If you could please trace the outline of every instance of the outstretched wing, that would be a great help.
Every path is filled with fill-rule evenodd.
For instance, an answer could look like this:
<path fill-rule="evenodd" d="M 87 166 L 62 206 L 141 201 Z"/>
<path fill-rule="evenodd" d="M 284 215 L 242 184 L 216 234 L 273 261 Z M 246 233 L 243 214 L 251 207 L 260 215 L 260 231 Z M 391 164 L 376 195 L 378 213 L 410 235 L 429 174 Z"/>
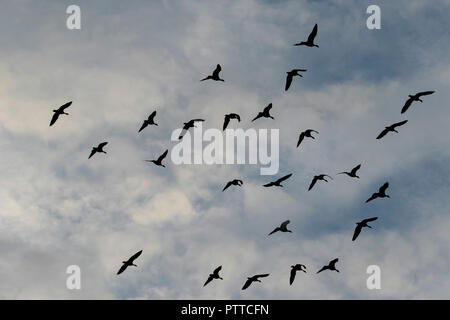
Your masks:
<path fill-rule="evenodd" d="M 54 112 L 54 113 L 53 115 L 49 126 L 52 126 L 57 120 L 59 116 L 59 113 L 58 112 Z"/>
<path fill-rule="evenodd" d="M 327 266 L 323 266 L 317 273 L 317 274 L 329 268 Z"/>
<path fill-rule="evenodd" d="M 402 114 L 408 110 L 408 109 L 411 105 L 413 101 L 412 97 L 411 99 L 410 97 L 405 103 L 403 107 L 402 106 L 401 114 Z"/>
<path fill-rule="evenodd" d="M 408 121 L 409 120 L 405 120 L 400 122 L 399 122 L 392 125 L 391 126 L 395 128 L 403 125 L 407 123 Z"/>
<path fill-rule="evenodd" d="M 205 286 L 213 280 L 213 277 L 210 275 L 204 284 L 203 288 Z"/>
<path fill-rule="evenodd" d="M 286 79 L 285 90 L 286 92 L 289 88 L 292 82 L 293 75 L 290 73 L 288 73 Z"/>
<path fill-rule="evenodd" d="M 380 139 L 384 137 L 389 131 L 389 130 L 385 128 L 377 137 L 376 139 Z"/>
<path fill-rule="evenodd" d="M 222 266 L 220 266 L 216 268 L 213 272 L 213 274 L 218 276 L 220 271 L 222 268 Z"/>
<path fill-rule="evenodd" d="M 262 186 L 266 187 L 270 187 L 274 185 L 274 182 L 270 182 L 264 185 Z"/>
<path fill-rule="evenodd" d="M 386 189 L 389 187 L 389 183 L 387 181 L 386 183 L 382 185 L 379 189 L 380 194 L 381 193 L 385 193 Z"/>
<path fill-rule="evenodd" d="M 157 160 L 157 162 L 160 162 L 167 156 L 168 152 L 168 148 Z"/>
<path fill-rule="evenodd" d="M 119 270 L 118 269 L 117 275 L 118 275 L 125 271 L 127 267 L 127 264 L 123 264 Z"/>
<path fill-rule="evenodd" d="M 96 152 L 94 148 L 93 148 L 90 154 L 88 159 L 90 159 Z"/>
<path fill-rule="evenodd" d="M 281 225 L 281 228 L 286 228 L 287 226 L 290 222 L 290 220 L 288 220 L 284 221 Z"/>
<path fill-rule="evenodd" d="M 268 103 L 270 104 L 264 108 L 263 112 L 265 113 L 270 111 L 272 107 L 272 103 Z"/>
<path fill-rule="evenodd" d="M 152 112 L 148 118 L 149 121 L 153 120 L 156 115 L 157 111 L 155 110 L 156 111 Z"/>
<path fill-rule="evenodd" d="M 261 115 L 259 112 L 258 114 L 253 120 L 252 118 L 252 122 L 260 118 L 261 116 Z"/>
<path fill-rule="evenodd" d="M 247 279 L 247 280 L 242 288 L 242 290 L 245 290 L 246 289 L 251 285 L 252 281 L 251 279 Z"/>
<path fill-rule="evenodd" d="M 230 121 L 230 117 L 227 115 L 225 115 L 224 123 L 223 125 L 223 129 L 224 131 L 227 127 Z"/>
<path fill-rule="evenodd" d="M 232 183 L 231 180 L 229 183 L 228 181 L 225 187 L 224 187 L 222 191 L 224 191 L 233 184 Z"/>
<path fill-rule="evenodd" d="M 258 274 L 260 275 L 255 275 L 254 278 L 260 278 L 267 277 L 271 274 Z"/>
<path fill-rule="evenodd" d="M 362 227 L 360 224 L 357 224 L 356 229 L 355 227 L 354 233 L 352 239 L 352 241 L 355 241 L 359 234 L 360 234 Z"/>
<path fill-rule="evenodd" d="M 296 274 L 296 269 L 294 268 L 292 268 L 290 274 L 290 284 L 291 286 L 293 282 L 294 282 Z"/>
<path fill-rule="evenodd" d="M 336 258 L 330 262 L 329 265 L 330 267 L 334 268 L 336 263 L 337 263 L 339 259 L 337 258 Z"/>
<path fill-rule="evenodd" d="M 269 236 L 274 233 L 280 230 L 280 228 L 278 227 L 276 228 L 271 232 L 267 235 Z"/>
<path fill-rule="evenodd" d="M 315 37 L 316 37 L 318 29 L 318 25 L 316 23 L 312 31 L 308 37 L 308 42 L 313 43 Z"/>
<path fill-rule="evenodd" d="M 133 261 L 139 257 L 142 253 L 142 250 L 140 250 L 140 251 L 136 253 L 131 257 L 129 258 L 128 262 L 133 263 Z"/>
<path fill-rule="evenodd" d="M 109 143 L 107 142 L 103 142 L 99 144 L 98 147 L 99 148 L 101 149 Z"/>
<path fill-rule="evenodd" d="M 222 70 L 220 64 L 217 64 L 216 68 L 213 72 L 213 77 L 218 77 L 221 70 Z"/>
<path fill-rule="evenodd" d="M 303 131 L 299 136 L 298 142 L 297 143 L 297 147 L 299 147 L 299 146 L 303 140 L 305 135 L 305 134 Z"/>
<path fill-rule="evenodd" d="M 292 174 L 287 174 L 289 175 L 286 175 L 280 178 L 275 182 L 280 183 L 286 180 L 292 176 Z"/>
<path fill-rule="evenodd" d="M 308 189 L 308 191 L 312 189 L 316 183 L 318 179 L 317 175 L 316 177 L 315 175 Z"/>
<path fill-rule="evenodd" d="M 361 164 L 358 165 L 351 170 L 351 174 L 355 175 L 357 171 L 361 168 Z"/>
<path fill-rule="evenodd" d="M 418 97 L 434 94 L 433 93 L 436 91 L 423 91 L 425 92 L 420 92 L 415 95 Z"/>
<path fill-rule="evenodd" d="M 145 128 L 147 127 L 147 123 L 148 122 L 144 121 L 138 132 L 140 132 Z"/>
<path fill-rule="evenodd" d="M 366 204 L 367 203 L 377 198 L 378 196 L 378 194 L 377 193 L 373 193 L 371 197 L 370 198 L 366 200 Z"/>
<path fill-rule="evenodd" d="M 362 222 L 365 223 L 377 220 L 378 218 L 379 217 L 375 217 L 371 218 L 368 218 L 363 220 Z"/>

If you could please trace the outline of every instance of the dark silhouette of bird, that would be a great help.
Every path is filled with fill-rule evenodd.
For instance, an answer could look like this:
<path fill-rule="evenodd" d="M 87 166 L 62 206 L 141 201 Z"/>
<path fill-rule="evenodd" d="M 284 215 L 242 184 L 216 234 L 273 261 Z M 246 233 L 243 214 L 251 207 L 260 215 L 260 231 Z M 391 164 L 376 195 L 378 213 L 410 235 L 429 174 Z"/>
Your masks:
<path fill-rule="evenodd" d="M 291 266 L 290 277 L 290 284 L 291 286 L 294 281 L 296 276 L 297 271 L 304 271 L 302 272 L 306 273 L 306 266 L 302 264 L 298 264 Z"/>
<path fill-rule="evenodd" d="M 359 169 L 361 168 L 361 164 L 358 165 L 351 170 L 350 172 L 346 172 L 346 171 L 338 173 L 339 174 L 345 174 L 349 176 L 349 177 L 356 178 L 361 178 L 356 174 Z"/>
<path fill-rule="evenodd" d="M 65 109 L 69 107 L 72 103 L 72 101 L 70 101 L 61 106 L 57 109 L 53 110 L 54 114 L 53 115 L 49 126 L 51 126 L 58 120 L 59 116 L 63 114 L 68 115 L 69 115 L 68 113 L 64 112 Z"/>
<path fill-rule="evenodd" d="M 329 181 L 325 179 L 325 177 L 329 177 L 332 181 L 334 179 L 330 176 L 326 174 L 322 174 L 318 175 L 314 176 L 314 177 L 308 189 L 308 191 L 312 189 L 318 180 L 321 180 L 327 182 Z"/>
<path fill-rule="evenodd" d="M 242 186 L 243 182 L 243 181 L 238 179 L 234 179 L 234 180 L 227 182 L 227 183 L 223 189 L 222 191 L 224 191 L 232 185 L 241 186 Z"/>
<path fill-rule="evenodd" d="M 390 196 L 385 193 L 387 188 L 389 187 L 389 183 L 387 182 L 380 187 L 378 192 L 372 194 L 372 196 L 365 202 L 367 203 L 377 198 L 390 198 Z"/>
<path fill-rule="evenodd" d="M 307 41 L 305 42 L 306 41 L 299 42 L 301 43 L 294 44 L 294 46 L 299 46 L 304 45 L 310 47 L 320 47 L 316 44 L 314 44 L 314 40 L 317 34 L 318 29 L 318 25 L 316 23 L 315 25 L 313 28 L 313 29 L 309 35 Z"/>
<path fill-rule="evenodd" d="M 235 113 L 232 113 L 225 115 L 223 127 L 223 129 L 224 131 L 227 127 L 231 119 L 237 119 L 239 123 L 241 120 L 239 115 Z"/>
<path fill-rule="evenodd" d="M 208 278 L 204 284 L 205 287 L 208 283 L 209 283 L 214 279 L 218 279 L 223 280 L 222 276 L 221 278 L 219 274 L 219 273 L 222 268 L 222 266 L 218 266 L 213 272 L 214 273 L 209 274 Z"/>
<path fill-rule="evenodd" d="M 117 273 L 117 275 L 118 275 L 125 271 L 129 266 L 133 266 L 137 267 L 138 266 L 134 264 L 134 260 L 138 258 L 141 255 L 142 251 L 141 249 L 140 251 L 136 253 L 126 261 L 121 262 L 123 263 L 123 264 Z"/>
<path fill-rule="evenodd" d="M 282 232 L 292 232 L 292 231 L 287 229 L 287 226 L 290 222 L 290 220 L 287 220 L 282 223 L 281 224 L 280 226 L 276 228 L 271 232 L 267 235 L 269 236 L 274 233 L 279 231 Z"/>
<path fill-rule="evenodd" d="M 165 169 L 165 165 L 162 164 L 162 160 L 167 156 L 168 152 L 168 150 L 164 150 L 166 151 L 161 155 L 157 158 L 159 159 L 153 160 L 144 160 L 147 162 L 151 162 L 158 166 L 164 167 Z"/>
<path fill-rule="evenodd" d="M 252 120 L 252 122 L 262 117 L 274 119 L 275 118 L 270 115 L 270 111 L 272 107 L 272 103 L 269 104 L 269 105 L 264 108 L 262 112 L 259 112 L 257 116 Z"/>
<path fill-rule="evenodd" d="M 154 125 L 158 126 L 158 124 L 154 122 L 154 119 L 156 115 L 156 109 L 154 112 L 149 115 L 148 119 L 144 120 L 144 121 L 139 131 L 140 132 L 148 126 L 150 125 Z"/>
<path fill-rule="evenodd" d="M 315 130 L 311 129 L 308 129 L 300 133 L 297 144 L 297 149 L 302 142 L 305 137 L 306 137 L 314 139 L 316 138 L 312 135 L 313 132 L 318 134 L 319 132 Z"/>
<path fill-rule="evenodd" d="M 337 270 L 335 266 L 339 259 L 337 258 L 333 260 L 329 262 L 330 263 L 326 266 L 324 266 L 316 273 L 319 273 L 325 270 L 333 270 L 339 272 L 339 270 Z"/>
<path fill-rule="evenodd" d="M 212 75 L 210 75 L 205 78 L 199 81 L 201 81 L 208 80 L 209 79 L 217 81 L 223 81 L 224 83 L 224 80 L 219 77 L 219 74 L 221 71 L 222 70 L 220 64 L 217 64 L 216 68 L 213 72 Z"/>
<path fill-rule="evenodd" d="M 277 186 L 282 187 L 284 186 L 280 183 L 286 180 L 292 176 L 292 174 L 289 174 L 282 177 L 275 181 L 267 183 L 268 184 L 263 185 L 264 187 L 268 187 Z"/>
<path fill-rule="evenodd" d="M 97 147 L 93 147 L 89 157 L 88 159 L 89 159 L 96 153 L 106 153 L 104 154 L 108 153 L 104 151 L 103 148 L 104 147 L 109 143 L 107 142 L 104 142 L 100 143 Z"/>
<path fill-rule="evenodd" d="M 292 82 L 294 76 L 298 76 L 303 77 L 299 72 L 305 72 L 308 70 L 304 69 L 294 69 L 292 70 L 285 73 L 287 73 L 286 80 L 285 90 L 286 92 L 289 88 Z"/>
<path fill-rule="evenodd" d="M 410 106 L 411 106 L 412 102 L 417 101 L 424 102 L 419 98 L 422 96 L 430 95 L 434 93 L 436 91 L 423 91 L 425 92 L 421 92 L 414 94 L 416 95 L 409 95 L 408 94 L 409 98 L 405 103 L 401 111 L 401 115 L 402 114 L 407 111 Z"/>
<path fill-rule="evenodd" d="M 380 139 L 384 137 L 388 132 L 394 132 L 398 133 L 398 130 L 397 132 L 396 128 L 405 124 L 409 121 L 407 120 L 403 120 L 405 121 L 398 122 L 386 127 L 385 128 L 377 137 L 376 139 Z"/>
<path fill-rule="evenodd" d="M 203 119 L 193 119 L 189 121 L 184 123 L 182 130 L 180 133 L 179 140 L 181 140 L 187 131 L 191 128 L 195 127 L 195 122 L 201 122 L 206 121 Z"/>
<path fill-rule="evenodd" d="M 247 289 L 253 282 L 262 282 L 258 279 L 260 278 L 267 277 L 270 275 L 268 274 L 258 274 L 260 275 L 255 275 L 251 277 L 248 277 L 242 289 L 243 290 Z"/>
<path fill-rule="evenodd" d="M 369 222 L 374 221 L 378 219 L 378 217 L 374 217 L 372 218 L 365 219 L 360 222 L 355 223 L 357 224 L 357 225 L 354 231 L 353 238 L 352 236 L 352 241 L 355 241 L 358 236 L 360 233 L 363 227 L 373 228 L 370 226 L 366 224 Z"/>

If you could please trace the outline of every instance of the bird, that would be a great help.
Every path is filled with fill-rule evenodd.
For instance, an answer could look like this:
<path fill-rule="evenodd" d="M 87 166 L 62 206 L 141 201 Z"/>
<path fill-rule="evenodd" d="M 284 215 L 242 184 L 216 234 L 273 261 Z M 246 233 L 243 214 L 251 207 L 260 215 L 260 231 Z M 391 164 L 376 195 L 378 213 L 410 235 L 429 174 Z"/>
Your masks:
<path fill-rule="evenodd" d="M 370 226 L 366 224 L 369 222 L 374 221 L 378 219 L 378 217 L 374 217 L 372 218 L 368 218 L 356 223 L 357 225 L 354 231 L 353 238 L 352 236 L 352 241 L 355 241 L 358 236 L 360 233 L 363 227 L 373 228 Z"/>
<path fill-rule="evenodd" d="M 282 232 L 291 232 L 292 234 L 292 231 L 287 229 L 287 226 L 290 222 L 290 220 L 287 220 L 282 223 L 281 224 L 280 226 L 276 228 L 271 232 L 267 235 L 269 236 L 274 233 L 279 231 Z"/>
<path fill-rule="evenodd" d="M 224 131 L 227 127 L 231 119 L 237 119 L 239 123 L 241 120 L 239 115 L 235 113 L 229 113 L 231 114 L 226 114 L 224 120 L 223 129 Z"/>
<path fill-rule="evenodd" d="M 267 277 L 270 275 L 268 274 L 258 274 L 260 275 L 255 275 L 251 277 L 248 277 L 242 289 L 243 290 L 247 289 L 252 283 L 253 282 L 262 282 L 258 279 L 263 277 Z"/>
<path fill-rule="evenodd" d="M 292 266 L 291 265 L 290 278 L 290 284 L 291 286 L 294 281 L 296 276 L 296 272 L 299 271 L 304 271 L 302 272 L 306 273 L 306 266 L 302 264 L 297 264 Z"/>
<path fill-rule="evenodd" d="M 129 266 L 133 266 L 137 267 L 138 266 L 134 264 L 134 260 L 138 258 L 141 255 L 142 251 L 141 249 L 140 251 L 136 253 L 132 256 L 126 261 L 122 261 L 123 264 L 117 273 L 117 275 L 118 275 L 125 271 Z"/>
<path fill-rule="evenodd" d="M 322 267 L 317 273 L 319 273 L 325 270 L 333 270 L 339 272 L 339 270 L 337 270 L 335 266 L 339 259 L 337 258 L 335 259 L 331 261 L 330 261 L 328 265 Z"/>
<path fill-rule="evenodd" d="M 195 127 L 195 122 L 201 122 L 206 121 L 203 119 L 193 119 L 189 121 L 184 123 L 182 130 L 180 133 L 179 140 L 181 140 L 186 132 L 191 128 Z"/>
<path fill-rule="evenodd" d="M 272 103 L 269 103 L 263 110 L 263 111 L 258 113 L 258 114 L 252 121 L 252 122 L 262 117 L 274 119 L 275 118 L 270 115 L 270 111 L 272 107 Z"/>
<path fill-rule="evenodd" d="M 51 126 L 58 120 L 59 116 L 63 114 L 68 115 L 69 115 L 68 113 L 64 112 L 65 109 L 69 107 L 72 103 L 72 101 L 70 101 L 61 106 L 57 109 L 53 110 L 54 114 L 53 115 L 49 126 Z"/>
<path fill-rule="evenodd" d="M 232 185 L 241 186 L 242 186 L 243 182 L 244 181 L 237 179 L 233 179 L 235 180 L 232 180 L 228 182 L 227 183 L 223 189 L 222 192 L 224 191 Z"/>
<path fill-rule="evenodd" d="M 319 132 L 315 130 L 311 129 L 308 129 L 300 133 L 297 144 L 297 149 L 301 143 L 305 137 L 311 138 L 314 139 L 316 138 L 313 136 L 312 135 L 313 132 L 318 134 Z"/>
<path fill-rule="evenodd" d="M 286 79 L 285 90 L 286 91 L 288 90 L 292 82 L 294 76 L 298 76 L 303 77 L 299 72 L 305 72 L 308 70 L 304 69 L 293 69 L 290 71 L 285 73 L 287 73 Z"/>
<path fill-rule="evenodd" d="M 222 279 L 224 278 L 220 277 L 219 273 L 222 268 L 222 266 L 218 266 L 213 272 L 214 273 L 209 274 L 208 278 L 204 284 L 203 287 L 207 285 L 209 283 L 214 279 L 219 279 L 224 280 Z"/>
<path fill-rule="evenodd" d="M 276 186 L 282 187 L 284 186 L 280 183 L 286 180 L 292 176 L 292 174 L 289 174 L 282 177 L 275 181 L 268 183 L 262 186 L 267 187 Z"/>
<path fill-rule="evenodd" d="M 402 108 L 401 113 L 402 114 L 407 111 L 410 106 L 411 106 L 412 102 L 417 101 L 424 102 L 419 98 L 422 96 L 430 95 L 434 93 L 436 91 L 423 91 L 425 92 L 421 92 L 414 94 L 416 95 L 408 95 L 409 97 L 409 99 L 407 100 Z"/>
<path fill-rule="evenodd" d="M 380 139 L 384 137 L 387 133 L 391 131 L 394 132 L 398 133 L 398 130 L 397 132 L 396 127 L 402 126 L 408 122 L 408 120 L 403 120 L 405 121 L 398 122 L 386 127 L 385 128 L 377 137 L 376 139 Z"/>
<path fill-rule="evenodd" d="M 147 162 L 151 162 L 158 166 L 164 167 L 165 169 L 165 165 L 162 164 L 162 160 L 166 157 L 168 153 L 168 148 L 163 154 L 159 156 L 157 160 L 144 160 Z"/>
<path fill-rule="evenodd" d="M 372 196 L 365 202 L 367 203 L 377 198 L 386 198 L 384 197 L 390 198 L 390 196 L 385 193 L 387 188 L 389 187 L 389 183 L 387 182 L 386 182 L 380 187 L 378 192 L 372 194 Z"/>
<path fill-rule="evenodd" d="M 149 125 L 154 125 L 158 126 L 158 124 L 154 122 L 154 119 L 156 115 L 156 111 L 155 109 L 148 117 L 148 119 L 144 120 L 144 121 L 139 131 L 140 132 L 144 129 Z"/>
<path fill-rule="evenodd" d="M 104 147 L 109 143 L 107 142 L 104 142 L 100 143 L 97 147 L 93 147 L 89 157 L 88 159 L 90 159 L 94 154 L 98 152 L 99 153 L 103 153 L 107 154 L 106 153 L 103 149 L 103 147 Z"/>
<path fill-rule="evenodd" d="M 327 182 L 329 181 L 324 178 L 327 177 L 328 177 L 333 180 L 334 179 L 330 176 L 326 174 L 322 174 L 318 175 L 314 176 L 314 177 L 308 189 L 309 192 L 314 186 L 318 180 L 321 180 Z"/>
<path fill-rule="evenodd" d="M 313 28 L 313 29 L 309 35 L 307 41 L 305 42 L 306 41 L 299 42 L 301 43 L 294 44 L 294 46 L 298 46 L 303 45 L 310 47 L 320 47 L 316 44 L 314 44 L 314 40 L 317 34 L 318 29 L 318 25 L 316 23 L 315 25 Z"/>
<path fill-rule="evenodd" d="M 356 174 L 359 169 L 361 168 L 361 164 L 358 165 L 351 170 L 350 172 L 346 172 L 346 171 L 338 173 L 339 174 L 345 174 L 349 176 L 349 177 L 356 178 L 361 178 Z"/>
<path fill-rule="evenodd" d="M 223 81 L 224 83 L 224 79 L 221 79 L 219 76 L 219 74 L 221 71 L 222 70 L 220 64 L 217 64 L 216 68 L 215 69 L 212 74 L 199 81 L 209 80 L 207 79 L 209 79 L 217 81 Z"/>

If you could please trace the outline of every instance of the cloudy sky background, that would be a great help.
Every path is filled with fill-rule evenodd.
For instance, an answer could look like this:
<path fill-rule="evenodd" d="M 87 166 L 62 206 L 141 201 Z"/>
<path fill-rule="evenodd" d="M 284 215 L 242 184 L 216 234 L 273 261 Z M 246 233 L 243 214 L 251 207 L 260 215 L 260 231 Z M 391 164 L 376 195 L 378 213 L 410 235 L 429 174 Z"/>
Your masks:
<path fill-rule="evenodd" d="M 3 2 L 0 14 L 0 299 L 417 299 L 448 298 L 450 293 L 450 198 L 449 84 L 450 80 L 449 1 L 377 1 L 382 13 L 382 30 L 367 30 L 366 25 L 368 1 L 77 1 L 19 1 Z M 241 114 L 242 123 L 231 122 L 230 128 L 280 128 L 280 175 L 294 173 L 282 190 L 260 186 L 273 178 L 259 175 L 258 165 L 175 165 L 168 161 L 167 170 L 141 161 L 154 158 L 175 144 L 169 140 L 172 131 L 191 118 L 205 118 L 204 128 L 222 128 L 224 114 L 234 112 Z M 339 176 L 306 192 L 313 175 L 349 170 L 361 162 L 360 180 Z M 67 30 L 65 9 L 72 3 L 81 6 L 82 30 Z M 82 269 L 82 290 L 66 289 L 66 267 L 75 263 Z M 366 289 L 366 267 L 373 264 L 380 265 L 382 290 Z M 404 116 L 399 113 L 408 94 L 433 89 L 436 93 L 413 105 Z M 372 229 L 364 229 L 356 242 L 350 241 L 356 221 L 378 215 Z M 293 47 L 294 43 L 305 40 L 315 23 L 320 25 L 316 41 L 321 48 Z M 48 126 L 54 108 L 71 100 L 70 116 L 61 117 L 53 128 Z M 285 71 L 300 67 L 308 69 L 303 78 L 296 78 L 288 92 L 284 92 Z M 384 126 L 406 119 L 410 121 L 395 134 L 390 134 L 379 142 L 375 138 Z M 122 261 L 143 248 L 137 267 L 115 276 Z M 387 180 L 391 199 L 380 199 L 364 205 L 364 201 Z M 300 131 L 310 128 L 320 131 L 316 140 L 306 140 L 300 149 L 294 148 Z M 299 275 L 292 287 L 288 284 L 290 265 L 303 262 L 309 273 Z M 225 83 L 200 82 L 220 62 Z M 269 277 L 245 291 L 240 290 L 248 275 L 270 273 Z M 156 108 L 158 125 L 137 133 L 142 121 Z M 251 119 L 271 101 L 274 120 L 264 119 L 251 123 Z M 107 154 L 87 159 L 92 146 L 108 140 Z M 220 264 L 224 279 L 202 287 L 209 273 Z M 277 233 L 268 238 L 271 229 L 290 218 L 292 234 Z M 339 272 L 314 273 L 337 256 Z M 225 182 L 234 178 L 242 178 L 245 186 L 221 192 Z"/>

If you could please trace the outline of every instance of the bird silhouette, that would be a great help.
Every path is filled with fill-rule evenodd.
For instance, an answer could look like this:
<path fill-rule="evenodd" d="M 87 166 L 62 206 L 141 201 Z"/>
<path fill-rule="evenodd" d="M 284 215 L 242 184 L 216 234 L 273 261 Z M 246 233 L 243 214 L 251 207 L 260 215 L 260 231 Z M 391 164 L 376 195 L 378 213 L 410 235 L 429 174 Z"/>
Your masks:
<path fill-rule="evenodd" d="M 387 182 L 380 187 L 378 192 L 372 194 L 372 196 L 365 202 L 367 203 L 377 198 L 390 198 L 390 196 L 385 193 L 387 188 L 389 187 L 389 183 Z"/>
<path fill-rule="evenodd" d="M 232 113 L 225 115 L 223 127 L 223 129 L 224 131 L 227 127 L 231 119 L 237 119 L 239 123 L 241 120 L 239 115 L 235 113 Z"/>
<path fill-rule="evenodd" d="M 325 270 L 333 270 L 339 272 L 339 270 L 337 270 L 335 266 L 339 259 L 337 258 L 335 259 L 331 261 L 330 261 L 328 265 L 322 267 L 317 273 L 319 273 Z"/>
<path fill-rule="evenodd" d="M 386 127 L 385 128 L 377 137 L 376 139 L 380 139 L 384 137 L 388 132 L 394 132 L 398 133 L 398 130 L 397 132 L 396 128 L 405 124 L 409 121 L 407 120 L 403 120 L 405 121 L 398 122 Z"/>
<path fill-rule="evenodd" d="M 103 150 L 103 146 L 104 147 L 109 143 L 107 142 L 104 142 L 100 143 L 97 147 L 93 147 L 89 157 L 88 159 L 89 159 L 96 153 L 104 153 L 106 154 L 107 153 Z"/>
<path fill-rule="evenodd" d="M 181 140 L 187 131 L 191 128 L 195 127 L 195 122 L 201 122 L 206 121 L 203 119 L 193 119 L 189 121 L 184 123 L 182 130 L 180 133 L 179 140 Z"/>
<path fill-rule="evenodd" d="M 299 42 L 301 43 L 294 44 L 294 46 L 299 46 L 304 45 L 310 47 L 320 47 L 316 44 L 314 44 L 314 40 L 317 34 L 318 29 L 318 25 L 316 23 L 315 25 L 313 28 L 313 29 L 309 35 L 307 41 L 305 42 L 306 41 Z"/>
<path fill-rule="evenodd" d="M 306 137 L 314 139 L 316 138 L 312 135 L 313 132 L 318 134 L 319 132 L 315 130 L 311 129 L 308 129 L 300 133 L 297 144 L 297 149 L 302 142 L 305 137 Z"/>
<path fill-rule="evenodd" d="M 378 219 L 378 217 L 375 217 L 371 218 L 365 219 L 360 222 L 355 223 L 358 225 L 355 228 L 354 233 L 352 238 L 352 242 L 353 240 L 354 242 L 360 233 L 363 227 L 373 228 L 370 226 L 366 224 L 369 222 L 374 221 Z"/>
<path fill-rule="evenodd" d="M 227 182 L 227 183 L 223 189 L 222 191 L 224 191 L 232 185 L 241 186 L 242 186 L 243 182 L 243 181 L 238 179 L 234 179 L 234 180 Z"/>
<path fill-rule="evenodd" d="M 292 176 L 292 174 L 289 174 L 282 177 L 275 181 L 267 183 L 268 184 L 263 185 L 264 187 L 268 187 L 277 186 L 282 187 L 284 186 L 280 183 L 286 180 Z"/>
<path fill-rule="evenodd" d="M 138 258 L 141 255 L 142 251 L 141 249 L 140 251 L 136 253 L 126 261 L 121 262 L 123 263 L 123 264 L 117 273 L 117 275 L 118 275 L 125 271 L 129 266 L 133 266 L 137 267 L 138 266 L 134 264 L 134 260 Z"/>
<path fill-rule="evenodd" d="M 291 286 L 294 281 L 296 276 L 297 271 L 304 271 L 302 272 L 306 273 L 306 266 L 302 264 L 298 264 L 291 266 L 290 277 L 290 284 Z"/>
<path fill-rule="evenodd" d="M 63 114 L 68 115 L 69 115 L 68 113 L 64 112 L 65 109 L 69 107 L 72 103 L 72 101 L 70 101 L 61 106 L 57 109 L 53 110 L 53 115 L 49 126 L 51 126 L 58 120 L 59 116 Z"/>
<path fill-rule="evenodd" d="M 345 174 L 349 176 L 349 177 L 356 178 L 361 178 L 356 174 L 359 169 L 361 168 L 361 164 L 358 165 L 351 170 L 350 172 L 346 172 L 346 171 L 338 173 L 339 174 Z"/>
<path fill-rule="evenodd" d="M 154 125 L 158 126 L 159 125 L 154 122 L 154 119 L 156 115 L 156 109 L 155 111 L 151 113 L 148 117 L 148 119 L 144 120 L 144 121 L 139 131 L 140 132 L 148 126 L 150 125 Z"/>
<path fill-rule="evenodd" d="M 282 232 L 292 232 L 292 231 L 287 229 L 287 226 L 290 222 L 290 220 L 287 220 L 282 223 L 281 224 L 280 226 L 276 228 L 271 232 L 267 235 L 269 236 L 274 233 L 279 231 Z"/>
<path fill-rule="evenodd" d="M 209 79 L 217 81 L 223 81 L 224 83 L 224 80 L 219 77 L 219 74 L 221 71 L 222 70 L 220 64 L 217 64 L 216 68 L 213 72 L 212 75 L 210 75 L 199 81 L 209 80 L 207 79 Z"/>
<path fill-rule="evenodd" d="M 165 165 L 162 164 L 162 160 L 167 156 L 168 152 L 168 150 L 164 150 L 166 151 L 161 155 L 157 158 L 159 159 L 153 160 L 144 160 L 147 162 L 151 162 L 158 166 L 164 167 L 165 169 Z"/>
<path fill-rule="evenodd" d="M 209 274 L 208 278 L 204 284 L 203 287 L 207 285 L 209 283 L 214 279 L 218 279 L 223 280 L 222 276 L 221 278 L 219 274 L 219 273 L 222 268 L 222 266 L 218 266 L 213 272 L 214 273 Z"/>
<path fill-rule="evenodd" d="M 430 95 L 434 93 L 436 91 L 423 91 L 425 92 L 421 92 L 414 94 L 416 95 L 408 95 L 409 97 L 409 99 L 407 100 L 402 108 L 401 113 L 402 114 L 407 111 L 410 106 L 411 106 L 412 102 L 417 101 L 424 102 L 419 98 L 422 96 Z"/>
<path fill-rule="evenodd" d="M 325 179 L 325 177 L 329 177 L 332 181 L 334 179 L 330 176 L 326 174 L 315 175 L 308 189 L 309 192 L 314 186 L 318 180 L 321 180 L 327 182 L 329 181 Z"/>
<path fill-rule="evenodd" d="M 248 277 L 242 289 L 243 290 L 247 289 L 253 282 L 262 282 L 258 279 L 260 278 L 267 277 L 270 275 L 268 274 L 258 274 L 260 275 L 255 275 L 251 277 Z"/>
<path fill-rule="evenodd" d="M 262 117 L 274 119 L 275 118 L 270 115 L 270 111 L 272 107 L 272 103 L 268 103 L 270 104 L 264 108 L 262 112 L 259 112 L 257 116 L 252 120 L 252 122 Z"/>
<path fill-rule="evenodd" d="M 304 69 L 294 69 L 285 73 L 287 73 L 286 79 L 285 90 L 286 92 L 289 88 L 292 82 L 294 76 L 298 76 L 303 77 L 299 72 L 305 72 L 308 70 Z"/>

